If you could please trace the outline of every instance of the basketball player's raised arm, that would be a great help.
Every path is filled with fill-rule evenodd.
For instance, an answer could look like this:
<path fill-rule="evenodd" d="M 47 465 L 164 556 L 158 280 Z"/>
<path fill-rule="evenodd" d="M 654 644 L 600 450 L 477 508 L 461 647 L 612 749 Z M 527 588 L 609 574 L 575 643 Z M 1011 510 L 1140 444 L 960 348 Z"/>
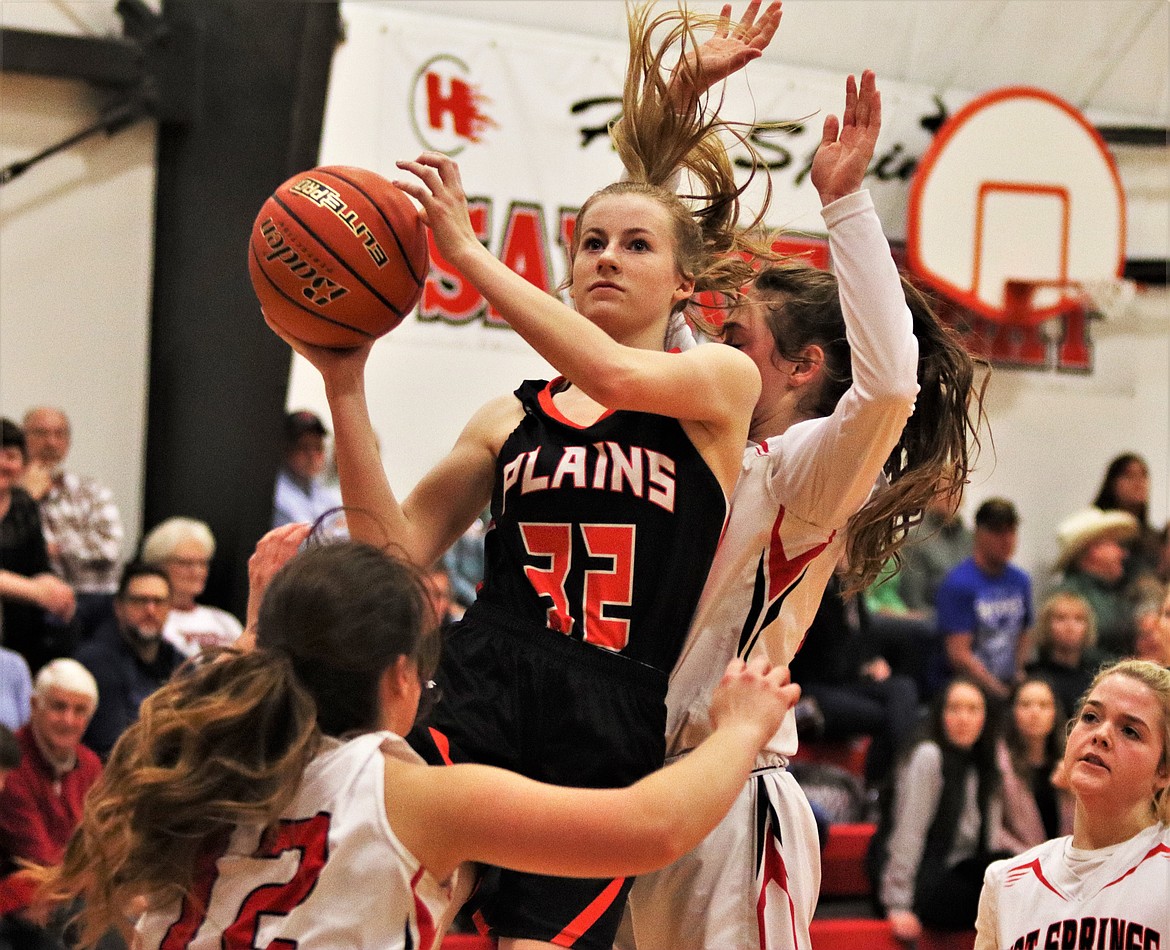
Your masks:
<path fill-rule="evenodd" d="M 782 14 L 780 0 L 769 4 L 763 15 L 757 18 L 761 0 L 751 0 L 738 24 L 732 27 L 730 23 L 731 4 L 724 4 L 714 35 L 691 53 L 683 56 L 673 69 L 670 79 L 670 95 L 678 110 L 695 108 L 705 91 L 761 56 L 778 29 Z"/>
<path fill-rule="evenodd" d="M 474 860 L 536 873 L 583 877 L 603 877 L 634 874 L 662 866 L 694 847 L 722 818 L 746 782 L 757 753 L 798 698 L 800 687 L 789 685 L 787 668 L 769 669 L 762 660 L 748 665 L 737 659 L 730 664 L 713 702 L 714 733 L 691 754 L 625 789 L 577 789 L 546 785 L 499 769 L 475 765 L 432 768 L 387 761 L 387 810 L 394 832 L 433 874 L 442 879 L 464 860 Z"/>
<path fill-rule="evenodd" d="M 489 500 L 493 476 L 490 456 L 491 422 L 507 410 L 506 400 L 490 403 L 468 423 L 449 456 L 424 477 L 405 502 L 400 502 L 389 484 L 383 466 L 378 441 L 370 419 L 365 386 L 365 367 L 372 343 L 348 350 L 335 350 L 309 345 L 283 332 L 280 327 L 270 321 L 268 325 L 322 374 L 334 429 L 335 456 L 350 537 L 380 547 L 392 545 L 414 563 L 423 566 L 433 563 L 481 512 Z"/>
<path fill-rule="evenodd" d="M 472 230 L 458 165 L 446 155 L 426 151 L 415 162 L 398 162 L 398 166 L 417 178 L 393 182 L 422 204 L 424 216 L 445 259 L 463 274 L 518 333 L 547 361 L 591 398 L 607 408 L 650 412 L 719 426 L 750 412 L 759 393 L 759 375 L 750 359 L 743 354 L 713 351 L 729 348 L 696 348 L 681 354 L 665 354 L 658 339 L 651 348 L 621 343 L 570 307 L 511 271 L 481 243 Z M 690 295 L 693 285 L 680 276 L 679 301 Z"/>

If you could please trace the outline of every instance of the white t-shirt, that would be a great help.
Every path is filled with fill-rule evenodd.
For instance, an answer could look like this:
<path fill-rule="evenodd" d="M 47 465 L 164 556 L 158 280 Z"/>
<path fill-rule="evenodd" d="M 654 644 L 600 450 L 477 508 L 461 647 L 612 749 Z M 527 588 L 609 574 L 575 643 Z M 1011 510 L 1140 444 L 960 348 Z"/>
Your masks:
<path fill-rule="evenodd" d="M 209 647 L 232 646 L 242 633 L 242 625 L 235 616 L 218 608 L 197 604 L 190 611 L 171 608 L 163 629 L 163 637 L 185 656 L 190 657 Z"/>
<path fill-rule="evenodd" d="M 308 766 L 297 794 L 271 835 L 262 840 L 258 827 L 238 827 L 211 869 L 196 876 L 194 891 L 206 900 L 206 913 L 192 902 L 145 914 L 137 926 L 143 950 L 191 948 L 197 950 L 220 950 L 221 946 L 264 947 L 272 944 L 327 950 L 401 950 L 430 947 L 450 899 L 450 886 L 435 880 L 395 836 L 386 817 L 384 793 L 384 755 L 421 762 L 400 736 L 380 731 L 343 742 L 331 739 Z"/>

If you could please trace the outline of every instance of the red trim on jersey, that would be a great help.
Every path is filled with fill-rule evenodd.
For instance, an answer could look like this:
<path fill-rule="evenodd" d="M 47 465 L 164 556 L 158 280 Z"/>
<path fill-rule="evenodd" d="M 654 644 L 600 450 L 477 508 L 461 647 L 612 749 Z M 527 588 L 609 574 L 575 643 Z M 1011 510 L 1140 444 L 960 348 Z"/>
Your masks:
<path fill-rule="evenodd" d="M 420 867 L 411 880 L 411 890 L 414 901 L 416 916 L 416 920 L 419 932 L 420 947 L 429 947 L 433 945 L 436 933 L 434 921 L 429 910 L 417 892 L 417 887 L 424 873 L 424 869 Z"/>
<path fill-rule="evenodd" d="M 1011 868 L 1006 873 L 1004 886 L 1008 887 L 1017 882 L 1031 871 L 1041 883 L 1060 898 L 1067 902 L 1068 898 L 1055 888 L 1046 878 L 1041 867 L 1040 859 L 1036 858 L 1031 862 Z"/>
<path fill-rule="evenodd" d="M 786 556 L 781 538 L 781 527 L 787 510 L 782 504 L 772 528 L 768 557 L 768 586 L 767 597 L 769 602 L 773 601 L 791 585 L 809 563 L 825 550 L 835 537 L 836 531 L 831 532 L 827 540 L 821 544 L 813 547 L 797 557 L 790 559 Z"/>
<path fill-rule="evenodd" d="M 617 897 L 626 879 L 622 877 L 614 878 L 593 901 L 550 942 L 555 946 L 572 947 L 609 908 Z"/>
<path fill-rule="evenodd" d="M 428 727 L 428 731 L 437 749 L 443 760 L 445 765 L 452 765 L 453 763 L 450 757 L 450 748 L 448 738 L 441 732 L 433 727 Z"/>
<path fill-rule="evenodd" d="M 476 910 L 472 915 L 472 921 L 480 936 L 487 938 L 491 936 L 491 929 L 483 915 L 482 910 Z"/>
<path fill-rule="evenodd" d="M 775 882 L 787 898 L 789 919 L 792 929 L 792 947 L 799 946 L 796 923 L 794 902 L 788 890 L 786 867 L 774 834 L 770 833 L 766 835 L 765 850 L 756 909 L 760 950 L 767 950 L 769 945 L 767 923 L 768 885 Z"/>
<path fill-rule="evenodd" d="M 1164 855 L 1170 858 L 1170 847 L 1160 842 L 1153 848 L 1136 864 L 1115 880 L 1104 885 L 1103 889 L 1118 883 L 1136 871 L 1146 860 L 1159 855 Z"/>
<path fill-rule="evenodd" d="M 573 428 L 582 430 L 592 426 L 613 414 L 613 410 L 607 409 L 595 420 L 587 425 L 577 423 L 563 415 L 553 401 L 554 390 L 567 381 L 562 375 L 547 384 L 545 388 L 541 390 L 538 396 L 539 403 L 544 412 L 551 418 Z"/>

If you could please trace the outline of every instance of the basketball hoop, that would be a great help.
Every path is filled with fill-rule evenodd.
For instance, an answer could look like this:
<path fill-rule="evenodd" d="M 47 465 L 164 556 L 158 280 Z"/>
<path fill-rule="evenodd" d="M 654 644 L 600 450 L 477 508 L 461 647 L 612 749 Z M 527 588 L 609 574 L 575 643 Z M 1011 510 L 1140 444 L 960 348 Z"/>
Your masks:
<path fill-rule="evenodd" d="M 1012 325 L 1030 327 L 1069 313 L 1080 311 L 1089 316 L 1114 320 L 1124 313 L 1136 294 L 1135 282 L 1122 279 L 1079 280 L 1059 279 L 1009 279 L 1004 282 L 1003 303 L 1003 321 Z M 1038 306 L 1035 302 L 1037 293 L 1046 290 L 1059 291 L 1058 300 Z"/>

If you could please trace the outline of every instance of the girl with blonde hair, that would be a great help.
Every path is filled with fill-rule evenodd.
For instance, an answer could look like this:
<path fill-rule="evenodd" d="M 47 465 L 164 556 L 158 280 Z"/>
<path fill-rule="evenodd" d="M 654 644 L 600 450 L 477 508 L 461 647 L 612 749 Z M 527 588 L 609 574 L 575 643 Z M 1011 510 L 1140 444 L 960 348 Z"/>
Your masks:
<path fill-rule="evenodd" d="M 662 67 L 669 49 L 697 57 L 694 21 L 677 10 L 654 18 L 644 6 L 633 13 L 627 88 L 638 87 L 638 118 L 614 133 L 624 152 L 641 155 L 630 178 L 591 195 L 578 215 L 570 249 L 569 291 L 575 310 L 533 286 L 491 255 L 473 232 L 458 165 L 434 151 L 397 164 L 408 176 L 395 183 L 418 201 L 439 251 L 561 375 L 552 381 L 530 380 L 475 413 L 448 454 L 400 501 L 388 485 L 366 404 L 364 372 L 370 346 L 334 352 L 287 340 L 321 372 L 333 420 L 337 464 L 351 535 L 371 543 L 396 545 L 415 565 L 430 565 L 489 504 L 493 522 L 485 540 L 485 577 L 475 602 L 449 633 L 436 677 L 444 696 L 411 740 L 430 762 L 481 762 L 561 785 L 618 788 L 647 774 L 663 762 L 666 688 L 722 531 L 761 382 L 752 361 L 730 347 L 704 346 L 664 353 L 668 338 L 699 291 L 737 294 L 753 272 L 739 252 L 775 257 L 738 219 L 741 192 L 720 134 L 726 126 L 702 108 L 678 110 Z M 609 950 L 631 879 L 572 881 L 505 871 L 479 911 L 505 947 L 572 940 L 580 950 Z M 711 51 L 725 70 L 763 47 L 779 20 L 779 4 Z M 688 169 L 701 188 L 688 203 L 664 186 L 678 166 Z M 644 63 L 642 35 L 661 50 Z M 691 89 L 718 76 L 717 68 L 692 79 Z"/>
<path fill-rule="evenodd" d="M 1063 778 L 1077 801 L 1072 834 L 1046 842 L 1014 858 L 992 864 L 986 872 L 978 916 L 976 950 L 1053 946 L 1103 947 L 1163 945 L 1170 926 L 1170 793 L 1170 671 L 1146 660 L 1123 660 L 1102 671 L 1095 679 L 1072 724 L 1062 762 Z"/>

